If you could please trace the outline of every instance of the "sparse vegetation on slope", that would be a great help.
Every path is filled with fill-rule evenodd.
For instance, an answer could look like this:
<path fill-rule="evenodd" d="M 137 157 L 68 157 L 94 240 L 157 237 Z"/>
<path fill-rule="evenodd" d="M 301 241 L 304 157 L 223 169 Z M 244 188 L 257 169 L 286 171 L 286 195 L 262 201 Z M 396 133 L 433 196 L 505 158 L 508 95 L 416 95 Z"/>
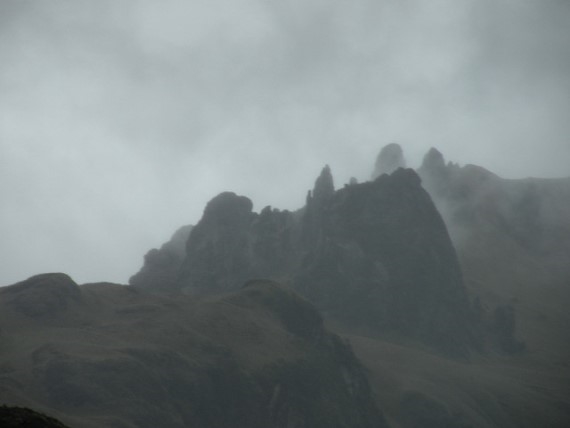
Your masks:
<path fill-rule="evenodd" d="M 199 299 L 181 295 L 159 296 L 112 284 L 96 284 L 77 287 L 68 277 L 58 274 L 48 274 L 0 290 L 0 325 L 4 326 L 0 399 L 16 403 L 21 396 L 55 410 L 70 421 L 80 419 L 88 427 L 232 428 L 328 427 L 351 428 L 356 421 L 359 427 L 377 428 L 387 426 L 374 401 L 365 372 L 347 344 L 325 329 L 321 317 L 313 306 L 293 292 L 275 283 L 264 281 L 251 282 L 242 290 L 231 294 Z M 38 283 L 49 284 L 42 292 L 48 300 L 54 296 L 72 303 L 61 306 L 47 318 L 38 319 L 27 307 L 36 303 L 27 291 Z"/>

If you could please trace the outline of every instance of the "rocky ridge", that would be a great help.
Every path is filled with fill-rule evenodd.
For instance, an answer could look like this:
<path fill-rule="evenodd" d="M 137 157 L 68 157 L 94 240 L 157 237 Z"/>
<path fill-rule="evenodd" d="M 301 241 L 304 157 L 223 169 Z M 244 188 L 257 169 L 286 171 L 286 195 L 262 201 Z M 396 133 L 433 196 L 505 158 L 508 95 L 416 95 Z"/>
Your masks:
<path fill-rule="evenodd" d="M 131 281 L 132 286 L 158 291 L 166 288 L 194 294 L 209 294 L 234 290 L 250 278 L 268 278 L 289 284 L 328 316 L 354 328 L 381 336 L 416 341 L 451 355 L 464 356 L 480 345 L 478 322 L 466 294 L 457 257 L 443 221 L 414 170 L 400 168 L 391 174 L 383 174 L 374 181 L 349 185 L 335 191 L 331 171 L 327 165 L 316 180 L 313 190 L 308 193 L 305 207 L 297 212 L 281 211 L 267 207 L 259 213 L 253 213 L 250 199 L 228 192 L 220 194 L 209 202 L 200 221 L 189 234 L 184 261 L 173 267 L 168 277 L 177 278 L 166 287 L 164 282 L 152 280 L 152 268 L 147 264 Z"/>
<path fill-rule="evenodd" d="M 362 185 L 355 182 L 335 191 L 331 169 L 326 167 L 307 196 L 307 205 L 295 213 L 267 208 L 256 214 L 249 199 L 227 192 L 213 199 L 197 227 L 196 243 L 185 228 L 161 248 L 148 253 L 143 270 L 133 278 L 136 288 L 102 283 L 79 286 L 65 274 L 44 274 L 0 290 L 0 402 L 44 411 L 76 428 L 175 427 L 366 427 L 423 428 L 431 426 L 498 428 L 547 426 L 566 428 L 570 419 L 568 315 L 570 179 L 505 180 L 479 167 L 446 163 L 443 155 L 433 148 L 418 173 L 400 168 Z M 240 278 L 273 277 L 294 286 L 295 290 L 264 279 L 238 283 Z M 482 347 L 493 352 L 473 353 L 469 359 L 453 358 Z M 325 315 L 326 323 L 313 305 L 297 293 L 313 300 Z M 515 333 L 529 345 L 524 353 Z M 344 340 L 327 330 L 343 331 Z"/>

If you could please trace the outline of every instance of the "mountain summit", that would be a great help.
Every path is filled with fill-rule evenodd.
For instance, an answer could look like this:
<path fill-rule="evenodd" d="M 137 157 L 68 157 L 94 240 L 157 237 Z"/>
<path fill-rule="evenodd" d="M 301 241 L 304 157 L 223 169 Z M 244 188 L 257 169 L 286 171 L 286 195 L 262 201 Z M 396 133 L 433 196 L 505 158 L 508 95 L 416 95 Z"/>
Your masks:
<path fill-rule="evenodd" d="M 570 342 L 568 338 L 570 290 L 570 180 L 505 180 L 479 166 L 447 163 L 440 152 L 432 148 L 417 171 L 403 168 L 402 159 L 385 163 L 376 179 L 359 184 L 355 180 L 336 190 L 331 169 L 326 165 L 307 194 L 306 205 L 295 213 L 267 207 L 254 213 L 252 200 L 231 192 L 221 193 L 209 202 L 198 225 L 181 227 L 163 247 L 147 252 L 142 269 L 130 279 L 132 286 L 104 283 L 79 285 L 63 273 L 42 274 L 0 289 L 0 398 L 2 423 L 22 426 L 57 421 L 21 408 L 26 407 L 46 412 L 71 427 L 204 428 L 298 428 L 537 427 L 567 428 L 570 417 Z M 380 153 L 402 152 L 394 145 Z"/>
<path fill-rule="evenodd" d="M 402 149 L 400 145 L 396 143 L 392 143 L 383 147 L 377 157 L 371 178 L 373 180 L 383 174 L 390 174 L 399 168 L 406 168 L 406 163 Z"/>
<path fill-rule="evenodd" d="M 259 213 L 253 213 L 250 199 L 231 193 L 222 193 L 209 202 L 200 221 L 190 233 L 186 247 L 186 256 L 179 264 L 171 266 L 172 271 L 168 276 L 177 280 L 168 284 L 151 280 L 156 277 L 148 264 L 136 275 L 131 278 L 131 285 L 155 291 L 167 289 L 203 294 L 235 290 L 250 278 L 267 278 L 287 283 L 317 306 L 327 316 L 353 328 L 380 336 L 417 341 L 451 355 L 466 355 L 470 349 L 478 346 L 478 327 L 465 290 L 457 257 L 443 221 L 427 192 L 422 188 L 419 176 L 411 169 L 398 169 L 390 175 L 386 174 L 371 182 L 349 185 L 335 191 L 331 171 L 327 165 L 316 181 L 314 190 L 308 194 L 306 206 L 297 212 L 281 211 L 267 207 Z"/>

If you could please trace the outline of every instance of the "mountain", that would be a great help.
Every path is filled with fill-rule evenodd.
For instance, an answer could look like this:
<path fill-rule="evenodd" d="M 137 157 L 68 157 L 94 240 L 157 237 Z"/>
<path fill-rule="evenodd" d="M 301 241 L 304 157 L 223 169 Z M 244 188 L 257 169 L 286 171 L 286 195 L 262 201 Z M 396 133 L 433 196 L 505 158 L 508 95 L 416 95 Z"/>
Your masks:
<path fill-rule="evenodd" d="M 383 174 L 390 174 L 400 168 L 406 168 L 406 162 L 403 151 L 400 145 L 396 143 L 392 143 L 383 147 L 377 157 L 371 177 L 372 181 Z"/>
<path fill-rule="evenodd" d="M 227 191 L 211 199 L 197 225 L 180 228 L 164 246 L 147 252 L 142 269 L 131 278 L 131 286 L 103 283 L 78 285 L 65 274 L 43 274 L 0 290 L 0 404 L 9 404 L 8 417 L 23 415 L 12 406 L 31 408 L 58 418 L 71 428 L 217 427 L 320 428 L 386 427 L 397 428 L 565 428 L 570 425 L 570 312 L 566 311 L 570 300 L 570 179 L 536 179 L 506 180 L 478 166 L 447 163 L 441 153 L 431 149 L 418 171 L 407 169 L 402 149 L 395 144 L 380 152 L 372 181 L 335 189 L 331 168 L 325 166 L 300 211 L 290 212 L 267 207 L 257 214 L 250 199 Z"/>
<path fill-rule="evenodd" d="M 180 295 L 152 295 L 129 287 L 103 283 L 78 286 L 65 274 L 44 274 L 0 290 L 1 359 L 0 374 L 0 401 L 46 410 L 72 427 L 173 427 L 219 428 L 344 427 L 387 427 L 386 422 L 375 404 L 364 369 L 347 343 L 324 327 L 321 316 L 313 306 L 288 289 L 269 281 L 251 281 L 234 293 L 202 298 Z"/>
<path fill-rule="evenodd" d="M 472 165 L 462 166 L 445 162 L 443 154 L 432 148 L 426 155 L 418 172 L 445 220 L 458 253 L 466 285 L 477 304 L 478 310 L 496 332 L 504 331 L 515 327 L 532 351 L 565 361 L 570 360 L 570 318 L 564 302 L 570 302 L 570 178 L 550 179 L 529 178 L 521 179 L 504 179 L 481 167 Z M 510 339 L 498 337 L 504 349 L 521 347 Z"/>
<path fill-rule="evenodd" d="M 187 225 L 178 229 L 173 235 L 169 241 L 162 245 L 161 249 L 152 249 L 144 256 L 144 264 L 141 270 L 131 278 L 131 282 L 136 284 L 142 289 L 157 287 L 164 290 L 168 290 L 175 287 L 177 270 L 185 259 L 186 253 L 186 243 L 193 226 Z"/>
<path fill-rule="evenodd" d="M 192 230 L 187 241 L 185 259 L 170 266 L 168 278 L 177 278 L 174 282 L 162 282 L 163 271 L 155 268 L 149 253 L 141 271 L 131 278 L 130 285 L 152 291 L 177 290 L 192 294 L 210 294 L 234 290 L 250 278 L 267 278 L 288 284 L 313 303 L 328 317 L 354 329 L 394 340 L 415 341 L 449 355 L 464 357 L 473 349 L 480 348 L 480 323 L 471 307 L 464 285 L 458 259 L 444 223 L 429 195 L 423 188 L 419 176 L 411 169 L 398 169 L 390 175 L 384 174 L 371 182 L 349 185 L 335 191 L 331 171 L 327 165 L 323 170 L 308 195 L 305 207 L 296 212 L 281 211 L 267 207 L 257 214 L 252 211 L 253 204 L 248 198 L 228 192 L 220 194 L 209 202 L 200 221 Z"/>
<path fill-rule="evenodd" d="M 308 195 L 305 207 L 295 212 L 281 211 L 268 207 L 254 214 L 250 200 L 227 192 L 213 199 L 187 242 L 185 259 L 171 271 L 176 280 L 171 289 L 204 296 L 237 288 L 239 281 L 249 277 L 271 277 L 287 283 L 321 309 L 329 325 L 349 340 L 355 353 L 366 368 L 378 404 L 392 427 L 565 427 L 570 423 L 569 316 L 566 308 L 570 302 L 568 264 L 568 197 L 570 179 L 549 180 L 539 179 L 505 180 L 479 166 L 449 164 L 437 150 L 430 150 L 417 172 L 400 168 L 407 164 L 400 146 L 391 145 L 380 152 L 370 182 L 357 184 L 355 180 L 343 188 L 335 191 L 331 170 L 326 166 Z M 147 282 L 146 289 L 158 291 L 161 285 Z M 456 358 L 470 354 L 469 360 Z M 137 289 L 143 284 L 131 281 Z"/>

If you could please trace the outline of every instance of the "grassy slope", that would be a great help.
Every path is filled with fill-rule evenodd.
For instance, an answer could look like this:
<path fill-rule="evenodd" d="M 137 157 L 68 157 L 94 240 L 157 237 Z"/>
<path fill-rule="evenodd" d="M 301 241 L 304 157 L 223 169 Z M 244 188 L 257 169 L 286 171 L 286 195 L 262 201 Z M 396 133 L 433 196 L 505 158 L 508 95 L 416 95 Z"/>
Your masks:
<path fill-rule="evenodd" d="M 349 338 L 356 354 L 370 371 L 370 378 L 380 406 L 394 427 L 400 427 L 401 416 L 399 409 L 403 394 L 410 391 L 418 391 L 444 404 L 451 415 L 458 414 L 457 420 L 466 422 L 466 426 L 486 428 L 497 427 L 567 427 L 570 420 L 570 370 L 538 362 L 530 356 L 509 357 L 489 356 L 468 362 L 453 361 L 415 349 L 391 344 L 368 338 L 353 336 Z"/>
<path fill-rule="evenodd" d="M 404 426 L 398 409 L 404 393 L 408 391 L 419 391 L 447 406 L 450 412 L 459 414 L 474 427 L 570 427 L 570 312 L 567 307 L 570 302 L 570 284 L 543 264 L 526 254 L 506 239 L 502 241 L 496 235 L 487 239 L 472 240 L 470 247 L 463 246 L 460 254 L 467 286 L 471 295 L 480 295 L 484 310 L 490 310 L 498 305 L 509 304 L 514 307 L 516 315 L 516 337 L 526 343 L 526 353 L 511 357 L 499 355 L 476 356 L 469 362 L 451 361 L 410 346 L 397 346 L 366 337 L 351 336 L 350 340 L 357 355 L 370 371 L 372 383 L 381 407 L 395 428 Z"/>
<path fill-rule="evenodd" d="M 24 303 L 42 308 L 41 316 L 31 317 L 16 309 L 10 295 L 0 292 L 0 403 L 22 405 L 42 411 L 78 428 L 174 426 L 226 427 L 233 426 L 257 426 L 267 415 L 267 405 L 271 406 L 271 417 L 309 421 L 311 426 L 328 426 L 329 417 L 346 421 L 361 418 L 360 426 L 366 426 L 377 417 L 370 399 L 354 400 L 367 394 L 360 369 L 333 336 L 323 330 L 321 318 L 311 305 L 290 292 L 267 286 L 247 288 L 238 293 L 198 299 L 180 295 L 156 297 L 117 285 L 99 284 L 80 287 L 80 299 L 67 301 L 65 308 L 49 312 L 36 298 L 37 289 L 25 296 Z M 357 390 L 356 395 L 349 396 L 346 381 Z M 53 297 L 58 289 L 53 289 L 46 297 Z M 292 381 L 302 371 L 303 377 Z"/>
<path fill-rule="evenodd" d="M 34 363 L 31 356 L 39 349 L 48 347 L 86 361 L 122 360 L 125 349 L 144 348 L 149 341 L 164 347 L 174 346 L 183 353 L 192 357 L 198 366 L 211 356 L 210 347 L 218 343 L 230 348 L 242 367 L 248 370 L 254 370 L 276 360 L 297 358 L 304 353 L 302 343 L 283 330 L 282 325 L 250 299 L 230 295 L 198 299 L 179 296 L 175 298 L 156 298 L 114 285 L 92 285 L 82 287 L 83 299 L 63 312 L 40 323 L 5 306 L 0 307 L 0 398 L 3 402 L 31 407 L 61 419 L 70 426 L 90 428 L 105 426 L 121 421 L 121 415 L 110 418 L 98 414 L 97 410 L 50 407 L 43 388 L 34 377 Z M 507 357 L 498 355 L 476 356 L 470 362 L 449 360 L 412 346 L 397 345 L 361 336 L 347 335 L 356 354 L 366 366 L 378 404 L 395 428 L 413 426 L 402 413 L 402 402 L 407 393 L 415 391 L 443 405 L 457 426 L 488 427 L 567 427 L 570 420 L 570 366 L 563 358 L 567 343 L 557 345 L 561 335 L 566 334 L 563 300 L 551 294 L 531 294 L 532 288 L 527 295 L 519 294 L 517 307 L 520 312 L 520 335 L 530 347 L 525 355 Z M 524 311 L 536 314 L 529 322 Z"/>

